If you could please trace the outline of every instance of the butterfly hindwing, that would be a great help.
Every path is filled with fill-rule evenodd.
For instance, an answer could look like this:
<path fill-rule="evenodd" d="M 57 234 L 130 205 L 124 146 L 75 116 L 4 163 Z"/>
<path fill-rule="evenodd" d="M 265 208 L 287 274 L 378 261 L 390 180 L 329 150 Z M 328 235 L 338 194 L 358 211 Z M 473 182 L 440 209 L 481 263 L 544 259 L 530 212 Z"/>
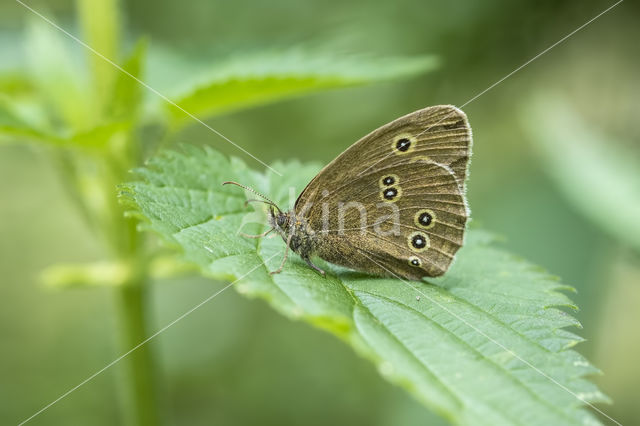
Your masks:
<path fill-rule="evenodd" d="M 426 276 L 440 276 L 447 270 L 456 252 L 462 244 L 467 215 L 465 202 L 453 173 L 447 168 L 436 163 L 420 161 L 408 162 L 404 160 L 395 164 L 390 164 L 355 180 L 348 190 L 326 196 L 327 214 L 323 215 L 320 209 L 311 209 L 307 220 L 311 227 L 319 234 L 317 254 L 328 261 L 361 270 L 375 270 L 384 275 L 396 274 L 402 277 L 414 279 Z"/>

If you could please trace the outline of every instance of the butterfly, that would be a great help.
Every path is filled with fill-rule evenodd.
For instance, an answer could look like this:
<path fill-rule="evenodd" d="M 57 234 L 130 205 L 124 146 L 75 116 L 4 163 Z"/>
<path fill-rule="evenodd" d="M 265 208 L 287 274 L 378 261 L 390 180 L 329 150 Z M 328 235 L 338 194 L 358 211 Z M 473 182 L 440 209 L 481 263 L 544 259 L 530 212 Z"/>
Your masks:
<path fill-rule="evenodd" d="M 283 211 L 267 197 L 237 182 L 225 182 L 243 187 L 261 197 L 259 201 L 269 205 L 268 221 L 271 228 L 263 234 L 248 237 L 262 237 L 275 230 L 283 238 L 287 247 L 280 267 L 271 273 L 279 273 L 284 267 L 289 249 L 298 254 L 312 268 L 324 276 L 324 271 L 313 263 L 312 257 L 317 256 L 329 262 L 374 275 L 391 276 L 413 280 L 442 275 L 448 270 L 464 240 L 465 227 L 469 214 L 465 193 L 465 186 L 471 154 L 472 134 L 466 115 L 455 106 L 442 105 L 424 108 L 399 118 L 377 129 L 359 140 L 322 169 L 300 194 L 291 210 Z"/>

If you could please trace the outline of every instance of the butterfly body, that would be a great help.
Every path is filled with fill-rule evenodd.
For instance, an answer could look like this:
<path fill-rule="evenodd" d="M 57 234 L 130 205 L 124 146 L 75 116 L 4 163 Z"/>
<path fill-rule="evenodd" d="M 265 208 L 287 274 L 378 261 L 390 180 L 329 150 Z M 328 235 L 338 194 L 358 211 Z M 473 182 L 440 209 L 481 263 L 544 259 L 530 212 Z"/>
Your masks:
<path fill-rule="evenodd" d="M 281 236 L 291 250 L 297 253 L 313 268 L 324 274 L 310 259 L 315 256 L 339 265 L 376 275 L 392 276 L 415 280 L 444 274 L 451 264 L 458 249 L 462 246 L 466 222 L 469 214 L 465 196 L 465 184 L 472 143 L 471 130 L 464 112 L 452 106 L 434 106 L 414 112 L 385 125 L 359 140 L 320 171 L 301 193 L 291 211 L 283 212 L 270 201 L 269 223 Z"/>
<path fill-rule="evenodd" d="M 285 212 L 275 211 L 272 206 L 269 211 L 269 223 L 273 229 L 275 229 L 292 251 L 296 253 L 314 269 L 323 275 L 326 273 L 315 265 L 311 262 L 311 257 L 316 255 L 317 249 L 320 242 L 315 233 L 306 222 L 303 217 L 296 217 L 294 209 Z"/>

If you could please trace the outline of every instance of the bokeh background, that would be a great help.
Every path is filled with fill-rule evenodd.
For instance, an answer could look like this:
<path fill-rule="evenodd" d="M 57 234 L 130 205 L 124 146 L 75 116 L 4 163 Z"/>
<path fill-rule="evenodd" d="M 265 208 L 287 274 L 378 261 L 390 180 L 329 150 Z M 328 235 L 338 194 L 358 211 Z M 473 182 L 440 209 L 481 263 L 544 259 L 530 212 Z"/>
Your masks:
<path fill-rule="evenodd" d="M 503 236 L 505 247 L 552 272 L 578 291 L 571 296 L 582 309 L 575 314 L 585 327 L 578 332 L 588 340 L 577 349 L 605 373 L 593 379 L 615 402 L 601 409 L 623 424 L 640 424 L 637 394 L 640 375 L 640 243 L 625 218 L 640 218 L 639 70 L 640 8 L 634 2 L 626 1 L 465 107 L 473 128 L 475 144 L 468 191 L 474 223 Z M 393 2 L 343 1 L 302 1 L 122 0 L 120 5 L 125 24 L 125 41 L 148 36 L 150 62 L 144 79 L 161 92 L 215 60 L 239 52 L 304 46 L 381 56 L 436 54 L 442 63 L 437 70 L 413 78 L 312 95 L 217 118 L 208 123 L 266 162 L 292 158 L 328 162 L 365 133 L 401 115 L 432 104 L 461 105 L 611 5 L 608 1 L 438 1 L 402 0 Z M 382 380 L 372 366 L 330 335 L 280 317 L 261 301 L 248 301 L 230 290 L 165 332 L 150 344 L 156 355 L 163 412 L 168 424 L 318 424 L 406 425 L 443 424 L 403 391 Z M 0 144 L 0 424 L 16 424 L 118 356 L 113 289 L 100 287 L 59 291 L 43 287 L 38 278 L 41 269 L 57 262 L 96 260 L 104 254 L 66 195 L 48 156 L 36 147 Z M 33 424 L 79 424 L 108 425 L 121 422 L 118 381 L 119 368 L 117 364 L 33 420 Z M 160 328 L 206 297 L 222 285 L 196 276 L 157 281 L 152 289 L 152 328 Z M 0 3 L 0 69 L 21 69 L 25 62 L 23 28 L 30 13 L 15 1 Z M 192 125 L 179 134 L 179 141 L 210 146 L 260 167 L 201 125 Z M 75 2 L 67 0 L 32 1 L 28 3 L 76 34 Z M 581 156 L 584 141 L 595 154 Z"/>

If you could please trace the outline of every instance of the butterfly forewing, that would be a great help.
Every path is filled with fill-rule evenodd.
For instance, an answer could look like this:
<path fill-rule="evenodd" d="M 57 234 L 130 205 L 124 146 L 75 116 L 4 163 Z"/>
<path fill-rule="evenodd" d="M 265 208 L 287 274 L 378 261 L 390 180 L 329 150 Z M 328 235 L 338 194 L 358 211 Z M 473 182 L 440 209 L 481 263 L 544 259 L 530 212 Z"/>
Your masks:
<path fill-rule="evenodd" d="M 393 162 L 399 158 L 414 159 L 418 158 L 438 163 L 451 168 L 463 193 L 472 142 L 471 130 L 466 115 L 459 109 L 453 106 L 443 105 L 425 108 L 399 118 L 377 129 L 359 140 L 331 162 L 309 183 L 296 202 L 296 208 L 308 202 L 314 202 L 315 198 L 320 196 L 327 183 L 331 182 L 333 191 L 342 190 L 353 178 L 382 167 L 387 162 Z"/>
<path fill-rule="evenodd" d="M 301 215 L 315 233 L 318 255 L 328 261 L 356 269 L 384 275 L 395 275 L 412 279 L 443 274 L 452 262 L 454 255 L 462 244 L 465 226 L 468 215 L 464 193 L 464 187 L 471 146 L 471 131 L 464 113 L 452 106 L 438 106 L 420 110 L 387 124 L 363 138 L 342 154 L 320 172 L 301 194 L 295 206 L 296 215 Z"/>

